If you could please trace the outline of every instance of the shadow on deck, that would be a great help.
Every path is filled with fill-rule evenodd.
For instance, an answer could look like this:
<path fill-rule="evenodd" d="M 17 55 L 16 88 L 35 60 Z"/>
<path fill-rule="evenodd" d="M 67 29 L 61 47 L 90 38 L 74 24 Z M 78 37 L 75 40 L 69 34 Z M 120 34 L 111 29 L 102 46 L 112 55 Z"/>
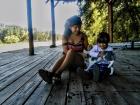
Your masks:
<path fill-rule="evenodd" d="M 115 65 L 117 75 L 110 77 L 102 82 L 101 83 L 95 82 L 92 80 L 87 80 L 83 79 L 76 73 L 65 71 L 62 75 L 62 83 L 58 85 L 49 85 L 42 80 L 37 73 L 39 68 L 43 68 L 47 69 L 51 68 L 55 61 L 60 57 L 62 53 L 59 47 L 52 49 L 45 47 L 39 47 L 35 49 L 36 56 L 28 56 L 28 51 L 27 49 L 9 52 L 3 53 L 0 54 L 0 104 L 5 105 L 24 105 L 22 104 L 29 105 L 139 105 L 140 101 L 140 63 L 139 65 L 140 57 L 140 50 L 124 50 L 116 51 L 117 59 Z"/>

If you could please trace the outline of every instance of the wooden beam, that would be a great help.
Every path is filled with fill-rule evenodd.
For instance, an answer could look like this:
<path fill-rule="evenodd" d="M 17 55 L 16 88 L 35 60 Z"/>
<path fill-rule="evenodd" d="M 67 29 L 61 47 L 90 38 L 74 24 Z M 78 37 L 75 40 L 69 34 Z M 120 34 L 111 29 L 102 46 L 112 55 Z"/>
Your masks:
<path fill-rule="evenodd" d="M 49 1 L 50 0 L 46 0 L 45 3 L 47 4 Z"/>
<path fill-rule="evenodd" d="M 29 55 L 34 55 L 34 50 L 33 37 L 32 23 L 32 13 L 31 8 L 32 10 L 31 5 L 31 0 L 27 0 L 27 17 L 28 25 L 28 29 L 29 43 Z"/>
<path fill-rule="evenodd" d="M 110 36 L 110 42 L 113 43 L 113 4 L 114 4 L 116 0 L 104 0 L 107 2 L 108 6 L 108 32 Z"/>
<path fill-rule="evenodd" d="M 55 9 L 54 0 L 50 0 L 51 4 L 51 14 L 52 26 L 52 30 L 51 35 L 52 33 L 52 45 L 49 47 L 53 48 L 51 47 L 56 47 L 56 43 L 55 34 Z"/>
<path fill-rule="evenodd" d="M 58 5 L 59 1 L 57 1 L 54 6 L 55 7 Z"/>

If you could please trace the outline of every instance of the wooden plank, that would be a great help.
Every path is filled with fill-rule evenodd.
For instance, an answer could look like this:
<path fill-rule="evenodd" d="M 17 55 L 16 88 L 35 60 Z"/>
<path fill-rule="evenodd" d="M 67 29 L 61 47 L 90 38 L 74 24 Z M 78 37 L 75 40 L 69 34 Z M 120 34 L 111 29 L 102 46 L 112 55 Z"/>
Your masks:
<path fill-rule="evenodd" d="M 49 96 L 46 101 L 45 105 L 65 105 L 67 93 L 68 84 L 69 80 L 69 72 L 68 71 L 64 71 L 62 74 L 62 80 L 60 84 L 55 84 L 52 89 L 51 94 L 50 92 Z"/>
<path fill-rule="evenodd" d="M 46 84 L 46 82 L 42 81 L 41 83 L 35 91 L 29 98 L 25 104 L 23 105 L 44 105 L 46 100 L 49 95 L 52 88 L 52 84 L 48 84 L 50 85 Z"/>
<path fill-rule="evenodd" d="M 85 99 L 84 92 L 83 91 L 83 87 L 82 80 L 78 73 L 71 72 L 70 75 L 70 79 L 68 91 L 67 96 L 67 103 L 65 104 L 70 105 L 85 105 L 86 104 Z"/>
<path fill-rule="evenodd" d="M 130 51 L 123 51 L 123 53 L 122 54 L 118 54 L 117 56 L 117 60 L 121 63 L 124 63 L 124 65 L 129 65 L 134 67 L 137 68 L 137 67 L 140 68 L 139 62 L 140 60 L 140 55 L 139 51 L 134 51 L 136 52 L 132 51 L 134 52 Z"/>
<path fill-rule="evenodd" d="M 41 56 L 43 57 L 44 56 L 46 55 L 37 55 L 35 56 L 27 58 L 29 59 L 24 63 L 23 63 L 20 65 L 17 64 L 18 66 L 15 65 L 14 67 L 10 69 L 9 67 L 8 70 L 6 70 L 0 71 L 1 75 L 0 73 L 1 76 L 0 79 L 2 79 L 6 77 L 7 75 L 11 75 L 11 74 L 16 72 L 21 69 L 24 68 L 24 67 L 29 65 L 40 58 L 41 58 Z M 2 72 L 4 73 L 1 73 Z"/>
<path fill-rule="evenodd" d="M 33 93 L 36 88 L 37 88 L 41 81 L 41 79 L 38 74 L 36 75 L 32 78 L 25 84 L 23 85 L 25 86 L 23 86 L 14 94 L 2 104 L 5 105 L 21 105 L 27 100 L 30 95 L 31 93 L 32 95 L 32 91 Z"/>
<path fill-rule="evenodd" d="M 120 92 L 121 96 L 127 101 L 129 105 L 139 105 L 140 103 L 140 97 L 139 99 L 140 95 L 140 92 L 130 92 L 122 91 L 124 92 Z"/>
<path fill-rule="evenodd" d="M 21 57 L 26 56 L 27 56 L 26 52 L 24 51 L 19 52 L 21 53 L 17 53 L 14 51 L 10 52 L 8 52 L 0 53 L 0 58 L 4 59 L 8 59 L 12 57 L 16 57 L 17 56 L 18 57 L 23 56 Z"/>
<path fill-rule="evenodd" d="M 46 82 L 42 81 L 41 83 L 35 91 L 31 96 L 32 97 L 28 97 L 30 98 L 25 102 L 25 105 L 44 105 L 48 96 L 49 96 L 51 90 L 53 85 L 51 84 L 47 85 L 49 84 L 46 85 Z M 51 61 L 55 61 L 58 57 L 57 58 L 58 55 L 52 59 L 51 60 Z M 50 68 L 51 65 L 46 64 L 48 65 L 47 66 L 43 68 Z M 50 61 L 49 64 L 51 63 Z"/>
<path fill-rule="evenodd" d="M 14 57 L 13 59 L 13 57 L 10 59 L 5 59 L 0 61 L 0 66 L 2 66 L 12 62 L 18 60 L 22 58 L 23 57 Z"/>
<path fill-rule="evenodd" d="M 129 76 L 133 75 L 131 76 L 135 75 L 133 76 L 137 75 L 140 75 L 140 72 L 138 67 L 132 66 L 136 64 L 131 65 L 129 64 L 125 64 L 120 61 L 116 61 L 114 65 L 115 71 L 116 71 L 118 75 L 131 75 Z"/>
<path fill-rule="evenodd" d="M 111 77 L 110 81 L 113 86 L 118 90 L 116 91 L 140 91 L 140 78 L 136 76 L 116 76 L 112 78 Z"/>
<path fill-rule="evenodd" d="M 94 80 L 83 80 L 83 87 L 86 101 L 86 105 L 108 105 L 107 101 L 103 95 L 103 91 L 99 88 L 98 83 L 93 81 Z"/>
<path fill-rule="evenodd" d="M 28 57 L 15 61 L 13 61 L 13 62 L 6 65 L 0 67 L 0 74 L 4 73 L 5 72 L 14 68 L 15 67 L 25 63 L 25 62 L 29 61 L 32 57 Z"/>
<path fill-rule="evenodd" d="M 0 81 L 0 85 L 1 87 L 0 87 L 0 90 L 1 90 L 6 87 L 8 85 L 15 81 L 16 79 L 20 78 L 21 76 L 30 71 L 29 70 L 30 70 L 39 64 L 43 59 L 46 59 L 47 56 L 46 57 L 44 57 L 42 59 L 40 59 L 32 64 L 32 65 L 30 65 L 22 69 L 19 71 L 15 73 L 14 73 L 14 75 L 12 75 L 5 78 L 4 79 Z M 52 55 L 54 54 L 47 54 L 53 57 Z M 55 55 L 55 54 L 54 55 Z M 50 58 L 51 59 L 51 58 Z M 48 61 L 49 61 L 49 60 Z"/>
<path fill-rule="evenodd" d="M 26 68 L 24 67 L 29 66 L 36 61 L 37 61 L 41 58 L 39 57 L 35 57 L 37 58 L 32 58 L 28 60 L 28 61 L 23 64 L 17 66 L 11 69 L 6 71 L 3 73 L 1 73 L 0 80 L 4 79 L 4 78 L 13 74 L 14 73 L 15 73 L 23 68 Z"/>
<path fill-rule="evenodd" d="M 39 65 L 35 67 L 27 73 L 20 78 L 18 79 L 6 88 L 0 92 L 1 99 L 0 100 L 0 105 L 2 103 L 7 99 L 19 89 L 29 80 L 35 75 L 37 74 L 39 68 L 43 68 L 46 64 L 48 64 L 50 60 L 53 60 L 51 59 L 46 59 L 42 61 L 38 64 Z M 13 88 L 14 86 L 14 90 Z M 8 94 L 7 92 L 8 90 Z M 21 81 L 23 82 L 20 82 Z"/>
<path fill-rule="evenodd" d="M 39 55 L 31 56 L 24 57 L 21 59 L 19 59 L 10 63 L 0 67 L 0 74 L 3 72 L 8 71 L 8 68 L 10 70 L 15 67 L 21 64 L 22 64 L 27 61 L 33 58 L 33 59 L 39 57 L 45 56 L 51 52 L 47 52 L 47 53 L 43 55 Z"/>
<path fill-rule="evenodd" d="M 0 60 L 0 66 L 7 64 L 20 59 L 28 56 L 27 55 L 26 53 L 22 53 L 21 51 L 21 54 L 12 54 L 7 57 L 5 56 L 1 57 L 4 58 Z"/>
<path fill-rule="evenodd" d="M 119 93 L 120 92 L 116 92 L 118 91 L 109 81 L 109 79 L 105 80 L 100 83 L 98 83 L 99 87 L 103 92 L 102 93 L 106 100 L 109 105 L 128 105 L 128 104 L 124 99 Z"/>

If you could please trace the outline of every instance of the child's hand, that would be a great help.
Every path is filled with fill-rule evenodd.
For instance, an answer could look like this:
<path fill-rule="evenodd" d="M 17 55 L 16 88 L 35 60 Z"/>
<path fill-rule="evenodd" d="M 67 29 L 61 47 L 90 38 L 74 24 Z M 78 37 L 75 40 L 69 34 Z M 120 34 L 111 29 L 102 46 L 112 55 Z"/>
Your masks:
<path fill-rule="evenodd" d="M 98 53 L 100 54 L 98 56 L 102 58 L 103 58 L 103 57 L 105 53 L 106 52 L 102 51 Z"/>

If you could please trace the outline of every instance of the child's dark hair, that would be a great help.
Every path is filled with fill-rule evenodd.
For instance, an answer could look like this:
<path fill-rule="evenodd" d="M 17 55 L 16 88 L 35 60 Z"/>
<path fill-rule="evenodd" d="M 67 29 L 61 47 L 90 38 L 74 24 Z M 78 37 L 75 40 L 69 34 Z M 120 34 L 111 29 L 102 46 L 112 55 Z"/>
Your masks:
<path fill-rule="evenodd" d="M 109 35 L 109 34 L 105 32 L 101 32 L 101 34 L 100 32 L 97 38 L 97 43 L 109 43 L 110 40 Z"/>

